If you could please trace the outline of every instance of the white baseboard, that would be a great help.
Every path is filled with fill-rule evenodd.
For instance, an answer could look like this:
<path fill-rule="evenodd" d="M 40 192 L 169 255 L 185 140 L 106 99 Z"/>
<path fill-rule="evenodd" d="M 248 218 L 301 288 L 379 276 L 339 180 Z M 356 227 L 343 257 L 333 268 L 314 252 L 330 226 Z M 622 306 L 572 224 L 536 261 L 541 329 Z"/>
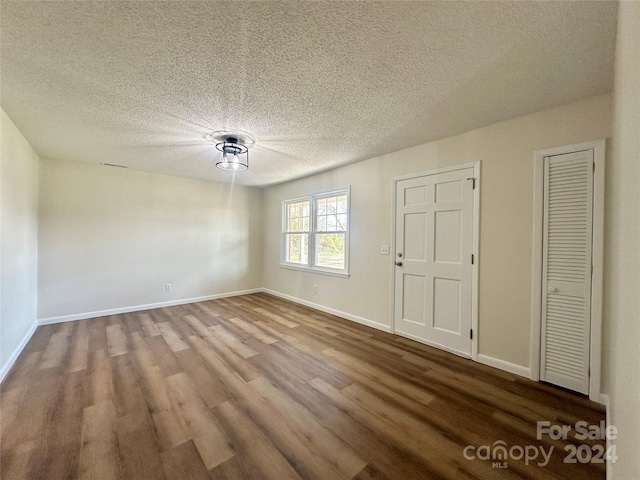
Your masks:
<path fill-rule="evenodd" d="M 261 292 L 264 290 L 261 288 L 251 289 L 217 294 L 192 298 L 175 300 L 163 302 L 110 309 L 104 310 L 46 318 L 37 320 L 38 325 L 45 325 L 87 319 L 111 315 L 141 311 L 186 304 L 218 299 Z"/>
<path fill-rule="evenodd" d="M 482 364 L 489 366 L 521 376 L 528 378 L 530 377 L 530 368 L 515 364 L 486 355 L 478 354 L 477 361 Z"/>
<path fill-rule="evenodd" d="M 353 321 L 357 323 L 390 333 L 392 328 L 388 325 L 381 324 L 362 317 L 357 316 L 315 303 L 296 297 L 269 289 L 263 288 L 262 291 L 280 298 L 312 308 L 333 315 Z"/>
<path fill-rule="evenodd" d="M 17 359 L 33 335 L 38 325 L 37 321 L 33 323 L 23 338 L 10 356 L 0 370 L 0 383 L 3 381 L 15 363 Z"/>

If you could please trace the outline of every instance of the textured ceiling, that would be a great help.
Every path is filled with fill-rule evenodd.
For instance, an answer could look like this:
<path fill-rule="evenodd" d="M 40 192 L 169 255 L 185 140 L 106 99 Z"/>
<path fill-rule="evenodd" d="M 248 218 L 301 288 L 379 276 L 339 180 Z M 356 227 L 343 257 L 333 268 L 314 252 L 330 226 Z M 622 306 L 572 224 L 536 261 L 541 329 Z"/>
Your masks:
<path fill-rule="evenodd" d="M 41 157 L 125 165 L 133 169 L 219 181 L 230 181 L 233 175 L 213 167 L 214 147 L 202 137 L 213 130 L 249 131 L 256 139 L 247 172 L 235 174 L 235 182 L 248 185 L 269 185 L 455 134 L 495 122 L 609 91 L 612 87 L 617 2 L 365 2 L 191 2 L 65 2 L 1 1 L 1 104 Z"/>

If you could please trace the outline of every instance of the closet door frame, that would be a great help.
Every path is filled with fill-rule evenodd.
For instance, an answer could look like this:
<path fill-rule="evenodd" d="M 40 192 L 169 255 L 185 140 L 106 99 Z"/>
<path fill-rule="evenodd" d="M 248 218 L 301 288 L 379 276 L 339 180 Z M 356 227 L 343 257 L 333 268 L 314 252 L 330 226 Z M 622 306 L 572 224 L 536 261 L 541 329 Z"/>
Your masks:
<path fill-rule="evenodd" d="M 589 150 L 594 151 L 592 263 L 593 267 L 591 299 L 590 367 L 589 384 L 589 398 L 593 401 L 604 404 L 605 399 L 601 397 L 602 312 L 603 290 L 603 258 L 604 212 L 605 139 L 591 141 L 541 150 L 534 152 L 533 233 L 531 332 L 530 367 L 530 378 L 535 381 L 540 381 L 542 302 L 544 191 L 544 169 L 545 157 Z"/>

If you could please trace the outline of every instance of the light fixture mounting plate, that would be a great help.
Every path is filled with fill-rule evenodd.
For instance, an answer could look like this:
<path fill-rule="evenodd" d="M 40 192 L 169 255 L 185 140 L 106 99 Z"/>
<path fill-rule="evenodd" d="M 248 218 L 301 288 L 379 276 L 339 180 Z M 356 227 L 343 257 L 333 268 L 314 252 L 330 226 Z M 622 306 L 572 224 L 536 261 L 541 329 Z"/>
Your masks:
<path fill-rule="evenodd" d="M 229 130 L 217 130 L 204 135 L 204 139 L 213 144 L 217 144 L 227 142 L 229 144 L 231 139 L 235 139 L 237 143 L 244 145 L 248 149 L 255 145 L 257 139 L 249 133 L 241 130 L 227 131 Z"/>

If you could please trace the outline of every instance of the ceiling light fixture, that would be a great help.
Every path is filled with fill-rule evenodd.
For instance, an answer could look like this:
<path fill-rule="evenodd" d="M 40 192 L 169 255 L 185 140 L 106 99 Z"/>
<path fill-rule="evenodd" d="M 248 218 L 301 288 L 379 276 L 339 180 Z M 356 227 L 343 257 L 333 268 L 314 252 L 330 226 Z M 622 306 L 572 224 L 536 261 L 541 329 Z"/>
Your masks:
<path fill-rule="evenodd" d="M 235 172 L 247 170 L 249 165 L 248 154 L 248 147 L 240 142 L 238 137 L 229 136 L 224 139 L 224 141 L 216 144 L 216 149 L 222 152 L 222 159 L 216 163 L 216 167 L 217 167 L 223 170 Z"/>

